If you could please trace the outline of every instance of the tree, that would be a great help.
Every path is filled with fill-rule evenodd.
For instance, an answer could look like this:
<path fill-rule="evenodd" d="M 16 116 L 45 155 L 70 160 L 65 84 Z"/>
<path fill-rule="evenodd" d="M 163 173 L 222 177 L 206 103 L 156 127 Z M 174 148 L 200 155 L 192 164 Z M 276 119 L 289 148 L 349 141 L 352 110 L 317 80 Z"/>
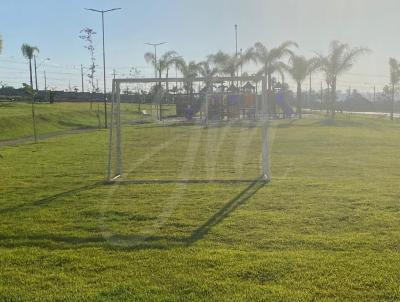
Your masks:
<path fill-rule="evenodd" d="M 198 74 L 206 79 L 206 86 L 207 90 L 210 89 L 212 90 L 212 79 L 218 72 L 218 68 L 214 67 L 211 67 L 210 62 L 208 61 L 203 61 L 199 63 L 198 64 Z"/>
<path fill-rule="evenodd" d="M 390 72 L 391 98 L 391 106 L 390 119 L 393 120 L 394 116 L 394 103 L 396 87 L 399 84 L 400 80 L 400 71 L 399 62 L 395 59 L 390 57 L 389 62 Z"/>
<path fill-rule="evenodd" d="M 35 54 L 39 52 L 39 50 L 37 47 L 29 45 L 24 43 L 21 48 L 22 53 L 25 58 L 28 59 L 29 63 L 30 81 L 30 86 L 33 87 L 32 67 L 32 60 Z"/>
<path fill-rule="evenodd" d="M 246 51 L 245 56 L 250 59 L 255 63 L 261 65 L 261 67 L 257 74 L 258 75 L 265 75 L 267 78 L 267 92 L 268 99 L 272 94 L 272 75 L 276 72 L 282 73 L 285 68 L 285 64 L 280 61 L 284 58 L 289 55 L 293 55 L 292 47 L 298 47 L 297 43 L 290 41 L 286 41 L 281 44 L 277 47 L 269 49 L 260 42 L 255 43 L 255 45 L 251 48 Z M 268 110 L 275 112 L 275 104 L 272 102 Z"/>
<path fill-rule="evenodd" d="M 166 79 L 170 78 L 169 77 L 169 71 L 171 67 L 171 66 L 175 65 L 178 54 L 176 51 L 169 51 L 165 53 L 160 57 L 159 62 L 160 74 L 165 71 L 166 73 Z M 169 89 L 168 80 L 166 83 L 166 90 L 168 94 Z"/>
<path fill-rule="evenodd" d="M 182 74 L 185 80 L 184 84 L 184 88 L 188 96 L 193 94 L 193 81 L 197 76 L 199 72 L 200 69 L 199 64 L 194 61 L 190 61 L 188 64 L 183 58 L 178 58 L 176 62 L 177 66 L 179 70 Z"/>
<path fill-rule="evenodd" d="M 91 89 L 91 93 L 97 92 L 96 91 L 95 78 L 96 66 L 95 49 L 93 45 L 93 36 L 97 34 L 93 29 L 89 28 L 86 27 L 80 31 L 81 35 L 78 37 L 81 39 L 85 42 L 84 48 L 88 50 L 90 59 L 89 73 L 87 75 Z M 92 98 L 90 101 L 90 108 L 92 111 Z"/>
<path fill-rule="evenodd" d="M 150 63 L 152 65 L 159 75 L 159 78 L 161 78 L 161 73 L 162 73 L 159 62 L 160 61 L 156 61 L 156 58 L 154 53 L 150 52 L 146 52 L 144 56 L 146 63 Z"/>
<path fill-rule="evenodd" d="M 252 59 L 252 55 L 248 51 L 244 54 L 230 54 L 220 51 L 215 54 L 207 55 L 207 63 L 210 64 L 210 63 L 214 64 L 216 69 L 215 73 L 222 75 L 226 75 L 232 77 L 236 77 L 240 68 L 246 63 Z M 233 81 L 231 81 L 230 86 L 234 85 Z M 239 84 L 237 81 L 237 87 Z"/>
<path fill-rule="evenodd" d="M 223 75 L 227 75 L 231 77 L 235 77 L 237 71 L 240 66 L 239 58 L 235 55 L 230 55 L 230 54 L 220 51 L 215 54 L 209 55 L 207 58 L 207 62 L 215 64 L 219 74 Z"/>
<path fill-rule="evenodd" d="M 34 102 L 35 98 L 36 92 L 33 88 L 34 87 L 23 82 L 23 90 L 30 96 L 31 100 L 31 105 L 32 121 L 34 138 L 34 142 L 37 143 L 37 132 L 36 119 Z"/>
<path fill-rule="evenodd" d="M 299 46 L 296 43 L 291 41 L 286 41 L 276 48 L 268 49 L 260 42 L 255 43 L 253 47 L 246 51 L 247 55 L 254 63 L 262 65 L 261 69 L 259 70 L 258 74 L 267 76 L 268 91 L 273 87 L 271 82 L 273 73 L 282 71 L 285 65 L 281 61 L 286 55 L 294 55 L 290 48 Z"/>
<path fill-rule="evenodd" d="M 321 68 L 325 74 L 327 84 L 330 90 L 330 109 L 332 118 L 336 117 L 335 116 L 336 108 L 335 109 L 337 94 L 336 96 L 337 82 L 338 78 L 353 67 L 355 61 L 360 55 L 364 54 L 370 51 L 366 48 L 359 47 L 355 48 L 351 48 L 348 44 L 342 43 L 338 41 L 331 41 L 330 47 L 328 55 L 324 57 L 320 55 L 321 64 Z"/>
<path fill-rule="evenodd" d="M 292 55 L 287 66 L 283 67 L 289 74 L 296 83 L 297 85 L 297 95 L 296 99 L 297 109 L 297 113 L 300 119 L 302 116 L 302 84 L 308 75 L 312 73 L 318 66 L 318 62 L 319 62 L 318 58 L 312 58 L 308 60 L 302 56 Z"/>
<path fill-rule="evenodd" d="M 173 51 L 168 51 L 161 56 L 157 61 L 154 53 L 149 52 L 145 53 L 144 57 L 147 63 L 151 63 L 155 69 L 158 72 L 160 80 L 162 77 L 162 73 L 166 70 L 166 79 L 168 79 L 169 74 L 169 70 L 172 65 L 175 64 L 177 56 L 177 52 Z M 161 120 L 162 118 L 162 111 L 161 100 L 163 93 L 161 82 L 155 86 L 155 94 L 160 101 L 159 114 Z M 166 83 L 166 92 L 168 93 L 169 88 L 168 81 Z"/>

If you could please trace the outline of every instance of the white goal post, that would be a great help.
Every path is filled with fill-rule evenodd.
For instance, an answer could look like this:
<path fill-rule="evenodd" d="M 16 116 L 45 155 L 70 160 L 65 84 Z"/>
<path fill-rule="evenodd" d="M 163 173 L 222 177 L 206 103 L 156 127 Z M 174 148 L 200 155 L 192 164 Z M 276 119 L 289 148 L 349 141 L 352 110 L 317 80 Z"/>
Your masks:
<path fill-rule="evenodd" d="M 149 84 L 153 83 L 161 85 L 163 83 L 186 83 L 188 80 L 184 78 L 130 78 L 126 79 L 113 79 L 112 84 L 111 109 L 109 128 L 109 140 L 107 181 L 111 182 L 124 181 L 134 181 L 136 180 L 123 179 L 124 173 L 123 151 L 121 109 L 121 85 L 144 83 Z M 268 112 L 268 101 L 266 85 L 266 77 L 246 76 L 244 77 L 215 77 L 210 79 L 204 78 L 200 78 L 191 79 L 191 82 L 204 83 L 219 83 L 228 82 L 232 83 L 237 82 L 250 82 L 257 83 L 261 82 L 262 86 L 260 97 L 260 102 L 256 102 L 255 122 L 261 127 L 261 162 L 259 178 L 268 183 L 271 179 L 270 175 L 269 128 L 270 116 Z M 208 109 L 210 98 L 213 94 L 212 90 L 204 92 L 204 102 L 202 112 L 204 112 L 201 120 L 199 120 L 200 124 L 207 128 L 210 122 L 208 114 Z M 171 180 L 171 182 L 181 182 L 178 178 L 177 180 Z M 207 180 L 210 182 L 213 180 Z"/>

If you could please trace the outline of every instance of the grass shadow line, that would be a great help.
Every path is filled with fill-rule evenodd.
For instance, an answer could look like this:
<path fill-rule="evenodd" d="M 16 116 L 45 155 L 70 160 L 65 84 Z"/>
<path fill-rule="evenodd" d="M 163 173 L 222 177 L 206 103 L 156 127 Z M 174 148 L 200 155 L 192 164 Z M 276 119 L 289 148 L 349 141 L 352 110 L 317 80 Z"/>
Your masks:
<path fill-rule="evenodd" d="M 244 203 L 249 199 L 260 189 L 268 182 L 261 178 L 255 181 L 254 181 L 247 187 L 237 195 L 233 198 L 226 204 L 216 213 L 203 224 L 199 228 L 192 232 L 191 236 L 185 240 L 187 245 L 191 245 L 200 240 L 215 226 L 220 223 L 230 214 L 237 208 Z"/>
<path fill-rule="evenodd" d="M 33 206 L 41 206 L 46 205 L 55 200 L 59 198 L 85 191 L 90 190 L 97 187 L 105 184 L 104 180 L 93 184 L 87 185 L 77 188 L 66 191 L 41 199 L 34 201 L 31 203 L 26 203 L 6 208 L 0 209 L 0 214 L 10 213 L 18 211 L 23 209 L 27 209 Z"/>
<path fill-rule="evenodd" d="M 5 236 L 0 234 L 0 246 L 7 248 L 24 247 L 30 247 L 34 246 L 55 249 L 70 249 L 72 245 L 76 248 L 81 248 L 91 246 L 101 247 L 113 250 L 132 250 L 155 249 L 164 249 L 189 246 L 204 238 L 213 227 L 220 223 L 237 208 L 249 199 L 268 182 L 261 178 L 252 182 L 247 187 L 234 197 L 204 223 L 191 233 L 189 237 L 160 236 L 154 235 L 146 236 L 133 234 L 129 235 L 115 234 L 109 237 L 96 235 L 85 237 L 51 234 L 34 234 L 26 236 Z M 106 183 L 104 181 L 70 190 L 41 199 L 29 204 L 25 204 L 0 210 L 0 213 L 7 213 L 34 206 L 39 206 L 46 205 L 59 198 L 95 188 Z"/>

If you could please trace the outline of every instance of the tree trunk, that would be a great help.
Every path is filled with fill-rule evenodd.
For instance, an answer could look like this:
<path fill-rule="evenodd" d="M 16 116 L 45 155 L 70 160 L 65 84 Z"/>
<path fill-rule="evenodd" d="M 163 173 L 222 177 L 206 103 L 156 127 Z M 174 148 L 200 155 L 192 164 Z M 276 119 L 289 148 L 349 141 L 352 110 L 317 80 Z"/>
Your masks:
<path fill-rule="evenodd" d="M 276 115 L 276 103 L 273 97 L 272 80 L 272 74 L 270 73 L 268 73 L 267 81 L 268 83 L 268 90 L 267 94 L 268 102 L 270 108 L 268 110 L 269 114 Z"/>
<path fill-rule="evenodd" d="M 396 85 L 392 84 L 392 90 L 391 105 L 390 119 L 393 120 L 394 118 L 394 107 L 395 91 L 395 86 Z"/>
<path fill-rule="evenodd" d="M 331 90 L 331 117 L 334 118 L 335 118 L 336 110 L 336 79 L 335 77 L 332 81 Z"/>
<path fill-rule="evenodd" d="M 169 84 L 168 80 L 169 76 L 169 70 L 167 67 L 166 74 L 166 81 L 167 79 L 166 84 L 166 91 L 168 95 L 169 92 Z"/>
<path fill-rule="evenodd" d="M 29 63 L 30 79 L 30 85 L 33 90 L 33 83 L 32 68 L 32 59 L 29 59 Z"/>
<path fill-rule="evenodd" d="M 330 112 L 330 86 L 328 82 L 327 83 L 327 90 L 325 103 L 326 109 L 326 116 L 328 116 Z"/>
<path fill-rule="evenodd" d="M 34 106 L 35 98 L 33 90 L 33 85 L 32 68 L 32 64 L 31 60 L 33 59 L 29 59 L 29 63 L 30 79 L 30 84 L 32 91 L 31 100 L 31 104 L 32 118 L 33 128 L 34 142 L 37 143 L 37 137 L 36 120 L 35 110 Z"/>
<path fill-rule="evenodd" d="M 302 118 L 302 91 L 301 84 L 299 81 L 297 84 L 297 114 L 300 119 Z"/>

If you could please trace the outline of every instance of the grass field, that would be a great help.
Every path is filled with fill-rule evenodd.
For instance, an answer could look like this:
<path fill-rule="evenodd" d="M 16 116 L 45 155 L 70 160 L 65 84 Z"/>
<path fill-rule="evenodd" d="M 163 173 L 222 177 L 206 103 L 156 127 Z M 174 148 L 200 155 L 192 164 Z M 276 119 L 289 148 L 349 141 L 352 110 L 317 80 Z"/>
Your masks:
<path fill-rule="evenodd" d="M 95 129 L 99 127 L 99 123 L 102 128 L 104 125 L 103 103 L 93 103 L 92 110 L 89 103 L 70 103 L 66 102 L 52 104 L 46 103 L 39 103 L 35 104 L 35 110 L 37 118 L 37 127 L 38 135 L 45 135 L 51 133 L 61 133 L 68 130 L 85 129 Z M 32 121 L 31 104 L 25 103 L 12 103 L 0 102 L 0 141 L 11 140 L 33 136 Z M 122 104 L 121 113 L 123 122 L 129 122 L 138 119 L 138 104 Z M 146 109 L 149 113 L 151 110 L 151 105 L 141 105 L 141 109 Z M 168 110 L 167 114 L 174 114 L 173 110 Z"/>
<path fill-rule="evenodd" d="M 103 130 L 49 139 L 39 143 L 0 148 L 0 220 L 0 301 L 307 301 L 400 301 L 400 156 L 400 123 L 374 117 L 340 116 L 334 122 L 318 116 L 312 116 L 304 119 L 273 122 L 271 130 L 272 183 L 266 184 L 259 182 L 237 184 L 201 183 L 177 184 L 148 183 L 124 185 L 105 185 L 101 183 L 105 176 L 107 155 L 107 132 Z M 257 129 L 215 127 L 206 129 L 195 126 L 129 125 L 124 127 L 124 156 L 128 170 L 133 178 L 224 178 L 256 176 Z"/>

